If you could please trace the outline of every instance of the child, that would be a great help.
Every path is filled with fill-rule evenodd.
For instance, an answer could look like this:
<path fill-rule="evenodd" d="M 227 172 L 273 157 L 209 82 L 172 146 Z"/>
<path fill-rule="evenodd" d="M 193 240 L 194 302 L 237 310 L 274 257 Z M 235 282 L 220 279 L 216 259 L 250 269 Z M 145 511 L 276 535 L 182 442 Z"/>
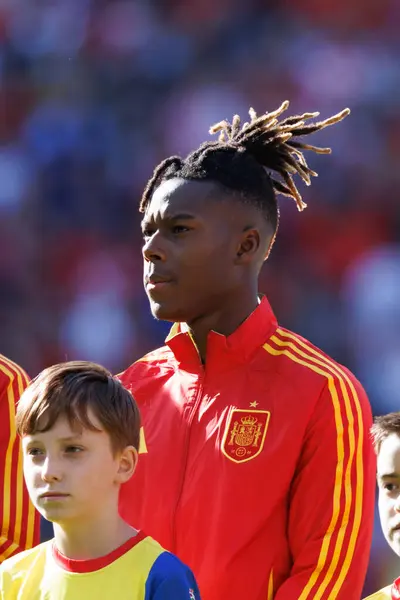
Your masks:
<path fill-rule="evenodd" d="M 379 511 L 382 530 L 389 545 L 396 554 L 400 557 L 400 411 L 382 416 L 376 418 L 371 430 L 374 446 L 377 456 L 377 479 L 379 491 Z M 394 583 L 370 596 L 366 600 L 391 600 L 400 599 L 400 576 Z"/>
<path fill-rule="evenodd" d="M 193 574 L 178 558 L 167 552 L 144 532 L 131 528 L 118 514 L 119 487 L 132 477 L 137 463 L 140 432 L 140 415 L 132 395 L 103 367 L 89 362 L 70 362 L 53 366 L 43 371 L 24 392 L 18 405 L 16 419 L 18 433 L 22 438 L 25 480 L 33 503 L 40 513 L 54 524 L 54 539 L 6 560 L 0 567 L 0 592 L 2 600 L 73 600 L 78 599 L 95 600 L 198 600 L 200 596 Z"/>

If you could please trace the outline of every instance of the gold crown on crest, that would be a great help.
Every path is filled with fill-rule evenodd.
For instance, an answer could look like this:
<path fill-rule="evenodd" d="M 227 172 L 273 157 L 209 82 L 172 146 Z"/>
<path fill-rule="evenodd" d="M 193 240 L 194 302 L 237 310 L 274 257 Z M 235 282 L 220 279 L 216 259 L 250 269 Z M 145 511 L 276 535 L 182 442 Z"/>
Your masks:
<path fill-rule="evenodd" d="M 259 420 L 255 417 L 250 415 L 243 417 L 241 419 L 242 424 L 248 426 L 253 426 Z"/>

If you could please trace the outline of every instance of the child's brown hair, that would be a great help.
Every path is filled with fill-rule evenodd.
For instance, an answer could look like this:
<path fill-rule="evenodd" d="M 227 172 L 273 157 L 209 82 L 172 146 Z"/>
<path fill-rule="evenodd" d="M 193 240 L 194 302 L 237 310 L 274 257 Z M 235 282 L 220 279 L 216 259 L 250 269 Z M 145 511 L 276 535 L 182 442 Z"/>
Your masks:
<path fill-rule="evenodd" d="M 371 435 L 374 447 L 376 454 L 378 454 L 382 443 L 388 436 L 392 434 L 397 434 L 400 438 L 400 412 L 392 412 L 375 418 L 373 426 L 371 428 Z"/>
<path fill-rule="evenodd" d="M 105 431 L 109 434 L 112 450 L 114 454 L 131 444 L 137 451 L 139 447 L 141 419 L 138 407 L 131 393 L 105 368 L 95 363 L 83 361 L 71 361 L 54 365 L 42 371 L 32 382 L 22 395 L 17 406 L 16 423 L 18 434 L 22 436 L 50 430 L 60 417 L 66 417 L 73 429 L 87 428 L 95 431 L 99 429 L 90 421 L 88 410 L 91 409 Z"/>

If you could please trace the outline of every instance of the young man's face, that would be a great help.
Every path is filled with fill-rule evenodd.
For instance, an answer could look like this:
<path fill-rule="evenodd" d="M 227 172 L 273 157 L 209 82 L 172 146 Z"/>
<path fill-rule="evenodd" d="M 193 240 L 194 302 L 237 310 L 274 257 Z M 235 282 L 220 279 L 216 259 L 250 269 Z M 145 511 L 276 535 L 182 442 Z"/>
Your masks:
<path fill-rule="evenodd" d="M 144 240 L 143 254 L 144 260 L 144 284 L 153 315 L 157 318 L 169 321 L 183 321 L 189 323 L 202 316 L 221 310 L 241 284 L 242 271 L 237 264 L 238 245 L 244 228 L 252 223 L 244 223 L 244 204 L 229 201 L 219 187 L 212 182 L 188 181 L 176 178 L 162 183 L 156 190 L 145 213 L 142 224 Z"/>
<path fill-rule="evenodd" d="M 379 490 L 379 510 L 382 529 L 385 537 L 387 541 L 395 553 L 400 557 L 400 437 L 396 434 L 390 434 L 382 443 L 379 452 L 377 462 L 377 478 Z"/>
<path fill-rule="evenodd" d="M 108 434 L 102 430 L 97 432 L 87 429 L 73 430 L 66 419 L 60 418 L 49 431 L 24 436 L 22 440 L 24 461 L 24 474 L 28 490 L 33 503 L 37 509 L 47 520 L 65 525 L 72 520 L 76 523 L 80 521 L 87 522 L 114 508 L 118 500 L 119 485 L 123 482 L 124 472 L 128 467 L 124 460 L 125 455 L 113 455 Z M 89 420 L 101 430 L 100 424 L 93 414 L 88 410 Z M 128 457 L 132 458 L 132 452 Z"/>

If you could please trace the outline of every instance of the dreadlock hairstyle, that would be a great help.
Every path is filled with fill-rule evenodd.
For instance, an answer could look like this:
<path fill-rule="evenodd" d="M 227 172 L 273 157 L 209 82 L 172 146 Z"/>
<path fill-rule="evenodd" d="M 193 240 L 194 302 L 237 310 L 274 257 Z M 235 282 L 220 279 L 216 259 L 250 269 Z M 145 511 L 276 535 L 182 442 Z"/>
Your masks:
<path fill-rule="evenodd" d="M 351 112 L 348 108 L 325 120 L 307 124 L 306 121 L 319 116 L 318 112 L 289 117 L 281 121 L 277 120 L 290 105 L 286 100 L 277 110 L 258 116 L 252 107 L 249 111 L 250 121 L 242 125 L 239 115 L 234 115 L 232 122 L 222 121 L 209 128 L 211 135 L 220 132 L 218 141 L 206 141 L 184 159 L 177 156 L 169 157 L 157 166 L 144 191 L 140 204 L 139 212 L 145 212 L 157 187 L 164 181 L 173 178 L 182 178 L 188 180 L 207 180 L 215 182 L 239 195 L 241 199 L 256 205 L 261 210 L 276 232 L 279 216 L 276 194 L 283 194 L 295 200 L 298 210 L 301 211 L 306 207 L 292 177 L 297 174 L 307 185 L 311 185 L 311 176 L 318 176 L 307 164 L 303 151 L 309 150 L 319 154 L 331 154 L 331 148 L 321 148 L 303 143 L 295 139 L 311 134 L 341 121 Z"/>

